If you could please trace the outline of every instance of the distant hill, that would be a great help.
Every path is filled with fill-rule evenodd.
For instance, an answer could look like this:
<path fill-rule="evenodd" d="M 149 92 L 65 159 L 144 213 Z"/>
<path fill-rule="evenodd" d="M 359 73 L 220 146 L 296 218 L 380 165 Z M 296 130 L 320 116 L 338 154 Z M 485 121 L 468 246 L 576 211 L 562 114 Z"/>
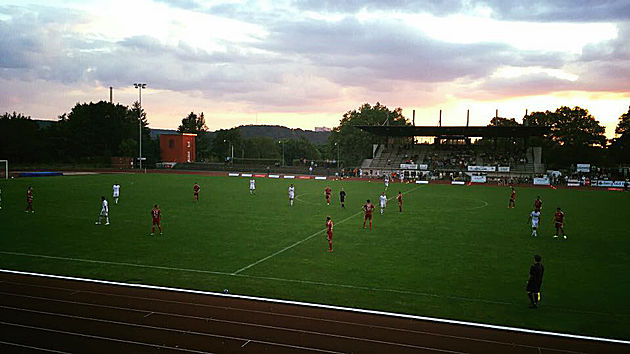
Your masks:
<path fill-rule="evenodd" d="M 331 132 L 317 132 L 309 130 L 297 129 L 293 129 L 282 126 L 274 125 L 246 125 L 238 127 L 243 138 L 262 137 L 269 137 L 275 139 L 297 139 L 303 136 L 313 144 L 318 145 L 326 144 Z M 177 130 L 163 129 L 151 129 L 151 138 L 156 139 L 159 135 L 166 134 L 177 134 Z M 47 128 L 58 121 L 33 119 L 39 124 L 40 128 Z M 216 132 L 213 131 L 209 132 L 211 138 L 214 138 Z"/>
<path fill-rule="evenodd" d="M 304 137 L 312 143 L 316 145 L 321 145 L 326 143 L 331 132 L 317 132 L 309 130 L 293 129 L 282 126 L 258 125 L 247 125 L 245 126 L 240 126 L 239 129 L 243 138 L 260 137 L 270 137 L 276 139 L 297 139 L 301 137 Z"/>
<path fill-rule="evenodd" d="M 309 130 L 293 129 L 282 126 L 258 125 L 247 125 L 238 127 L 240 131 L 241 135 L 244 139 L 255 137 L 269 137 L 275 139 L 297 139 L 301 137 L 304 137 L 315 145 L 322 145 L 326 143 L 331 132 L 317 132 Z M 153 139 L 162 134 L 176 134 L 177 130 L 151 129 L 151 135 Z M 210 131 L 209 134 L 212 140 L 216 134 L 216 131 Z"/>

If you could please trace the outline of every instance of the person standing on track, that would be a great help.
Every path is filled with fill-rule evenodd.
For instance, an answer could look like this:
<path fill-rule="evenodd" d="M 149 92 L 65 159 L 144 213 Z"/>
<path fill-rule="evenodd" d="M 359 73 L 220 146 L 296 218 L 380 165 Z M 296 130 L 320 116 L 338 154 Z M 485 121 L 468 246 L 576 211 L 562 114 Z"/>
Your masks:
<path fill-rule="evenodd" d="M 540 300 L 540 295 L 544 269 L 543 265 L 541 263 L 541 255 L 535 255 L 534 257 L 535 263 L 530 266 L 529 277 L 526 288 L 527 293 L 531 303 L 529 308 L 537 308 Z"/>

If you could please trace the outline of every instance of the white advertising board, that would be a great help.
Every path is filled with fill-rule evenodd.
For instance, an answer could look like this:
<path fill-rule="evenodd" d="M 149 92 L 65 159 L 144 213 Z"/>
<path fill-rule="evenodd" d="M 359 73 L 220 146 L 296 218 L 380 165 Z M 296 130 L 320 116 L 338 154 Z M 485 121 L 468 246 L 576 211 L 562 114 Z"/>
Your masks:
<path fill-rule="evenodd" d="M 577 172 L 586 172 L 586 173 L 590 172 L 590 164 L 578 164 L 576 165 L 577 169 Z"/>
<path fill-rule="evenodd" d="M 401 163 L 400 166 L 401 169 L 418 169 L 418 164 L 411 164 Z"/>
<path fill-rule="evenodd" d="M 510 167 L 508 166 L 499 166 L 498 168 L 498 172 L 510 172 Z"/>
<path fill-rule="evenodd" d="M 487 182 L 487 178 L 484 174 L 484 176 L 478 176 L 475 175 L 471 176 L 471 182 L 476 183 L 485 183 Z"/>
<path fill-rule="evenodd" d="M 496 167 L 494 166 L 474 166 L 470 165 L 466 168 L 468 168 L 468 171 L 478 172 L 476 171 L 485 172 L 494 172 L 496 171 Z"/>
<path fill-rule="evenodd" d="M 533 182 L 535 186 L 536 185 L 550 185 L 550 181 L 548 177 L 545 177 L 541 178 L 534 178 Z"/>

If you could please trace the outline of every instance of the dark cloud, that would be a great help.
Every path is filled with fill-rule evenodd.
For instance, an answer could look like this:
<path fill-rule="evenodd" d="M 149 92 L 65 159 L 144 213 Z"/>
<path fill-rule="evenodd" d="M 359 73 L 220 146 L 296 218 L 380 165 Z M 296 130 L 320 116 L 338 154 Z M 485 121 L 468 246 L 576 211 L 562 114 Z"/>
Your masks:
<path fill-rule="evenodd" d="M 298 9 L 312 11 L 353 14 L 363 10 L 379 10 L 412 13 L 428 13 L 438 16 L 444 16 L 474 9 L 479 6 L 486 6 L 492 9 L 494 17 L 503 20 L 529 21 L 540 22 L 592 22 L 630 20 L 630 3 L 626 0 L 533 0 L 529 1 L 515 0 L 479 0 L 475 1 L 457 0 L 442 1 L 436 0 L 393 0 L 389 1 L 369 0 L 364 1 L 356 0 L 345 1 L 325 0 L 297 0 L 293 3 Z"/>
<path fill-rule="evenodd" d="M 562 54 L 523 52 L 506 45 L 490 43 L 472 44 L 456 44 L 437 41 L 426 36 L 417 30 L 401 23 L 392 21 L 379 21 L 361 22 L 352 17 L 347 17 L 341 21 L 333 22 L 310 20 L 277 23 L 270 28 L 270 36 L 259 46 L 263 49 L 289 56 L 303 57 L 313 65 L 328 68 L 322 71 L 323 75 L 340 75 L 331 78 L 345 85 L 353 85 L 353 80 L 343 73 L 343 69 L 351 70 L 362 69 L 365 75 L 379 80 L 386 79 L 437 82 L 448 81 L 464 77 L 469 78 L 483 77 L 502 65 L 521 66 L 538 65 L 543 63 L 558 67 L 563 63 Z"/>
<path fill-rule="evenodd" d="M 540 22 L 588 22 L 617 21 L 630 20 L 630 2 L 626 0 L 534 0 L 527 1 L 516 0 L 487 0 L 478 2 L 488 6 L 493 9 L 493 15 L 497 18 L 503 20 L 531 21 Z"/>

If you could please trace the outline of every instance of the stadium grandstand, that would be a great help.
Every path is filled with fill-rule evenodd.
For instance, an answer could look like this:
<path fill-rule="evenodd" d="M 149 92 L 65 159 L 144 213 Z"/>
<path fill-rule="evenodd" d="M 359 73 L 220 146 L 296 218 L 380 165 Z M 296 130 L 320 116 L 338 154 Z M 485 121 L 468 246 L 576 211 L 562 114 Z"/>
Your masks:
<path fill-rule="evenodd" d="M 542 159 L 542 147 L 530 146 L 530 138 L 544 135 L 549 132 L 549 127 L 530 126 L 384 126 L 357 126 L 357 128 L 379 137 L 384 143 L 374 145 L 372 158 L 364 160 L 361 165 L 361 173 L 368 176 L 403 175 L 405 179 L 440 179 L 449 178 L 454 180 L 477 181 L 499 181 L 507 179 L 528 180 L 546 172 Z"/>

